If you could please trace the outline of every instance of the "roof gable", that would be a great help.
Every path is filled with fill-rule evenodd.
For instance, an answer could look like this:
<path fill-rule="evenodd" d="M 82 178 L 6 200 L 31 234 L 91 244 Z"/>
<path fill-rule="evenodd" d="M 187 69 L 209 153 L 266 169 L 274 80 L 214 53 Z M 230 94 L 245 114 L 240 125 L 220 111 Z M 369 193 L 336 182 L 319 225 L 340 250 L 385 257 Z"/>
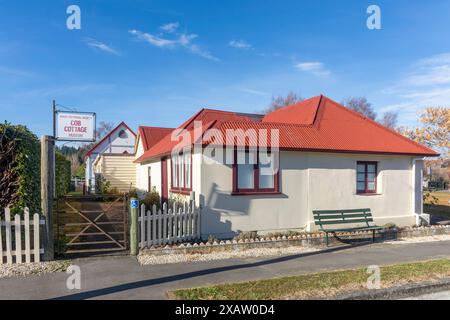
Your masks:
<path fill-rule="evenodd" d="M 90 150 L 86 153 L 85 158 L 89 157 L 91 154 L 95 152 L 97 148 L 101 146 L 105 141 L 117 131 L 121 128 L 124 128 L 128 130 L 136 137 L 136 133 L 124 122 L 123 121 L 113 129 L 107 134 L 98 142 L 93 145 Z"/>
<path fill-rule="evenodd" d="M 145 152 L 147 150 L 173 131 L 175 129 L 171 128 L 155 127 L 144 126 L 140 126 L 138 130 L 138 139 L 142 139 L 142 144 Z"/>

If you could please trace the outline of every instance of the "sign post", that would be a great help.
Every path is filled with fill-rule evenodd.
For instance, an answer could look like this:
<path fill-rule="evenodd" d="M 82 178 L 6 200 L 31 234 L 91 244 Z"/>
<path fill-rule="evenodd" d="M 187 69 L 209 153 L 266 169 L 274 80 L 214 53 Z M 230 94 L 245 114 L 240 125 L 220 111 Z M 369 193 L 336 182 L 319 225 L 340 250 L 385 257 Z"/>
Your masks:
<path fill-rule="evenodd" d="M 55 141 L 62 141 L 85 142 L 95 142 L 96 124 L 96 114 L 91 112 L 85 112 L 65 111 L 57 110 L 57 106 L 55 100 L 53 100 L 53 136 L 41 136 L 41 209 L 46 221 L 45 227 L 44 248 L 44 260 L 54 260 L 53 203 L 56 198 L 55 178 L 56 178 L 55 170 L 56 166 L 55 155 Z"/>
<path fill-rule="evenodd" d="M 130 201 L 130 251 L 130 255 L 135 256 L 137 255 L 138 251 L 138 221 L 139 201 L 135 198 L 131 198 Z"/>
<path fill-rule="evenodd" d="M 41 205 L 42 213 L 45 219 L 44 252 L 44 261 L 54 260 L 54 249 L 53 226 L 53 221 L 52 217 L 53 213 L 53 202 L 55 189 L 54 185 L 55 177 L 55 161 L 54 138 L 49 136 L 42 136 L 41 139 Z"/>

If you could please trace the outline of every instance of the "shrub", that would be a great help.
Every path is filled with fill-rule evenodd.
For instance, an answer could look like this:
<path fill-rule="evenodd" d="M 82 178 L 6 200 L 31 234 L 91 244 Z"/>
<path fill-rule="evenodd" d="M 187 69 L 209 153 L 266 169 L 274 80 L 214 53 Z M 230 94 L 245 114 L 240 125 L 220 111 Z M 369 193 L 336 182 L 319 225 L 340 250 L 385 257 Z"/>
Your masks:
<path fill-rule="evenodd" d="M 251 231 L 247 232 L 238 232 L 240 233 L 233 238 L 233 239 L 238 241 L 241 240 L 252 239 L 256 239 L 258 237 L 257 232 L 258 231 Z"/>
<path fill-rule="evenodd" d="M 66 195 L 70 191 L 71 175 L 71 161 L 67 160 L 65 156 L 59 153 L 56 153 L 55 164 L 55 184 L 56 194 L 58 197 Z"/>
<path fill-rule="evenodd" d="M 37 136 L 30 131 L 25 126 L 19 125 L 12 125 L 6 122 L 0 125 L 0 209 L 9 206 L 13 213 L 21 213 L 24 207 L 29 207 L 31 212 L 40 212 L 40 144 Z"/>
<path fill-rule="evenodd" d="M 153 187 L 152 191 L 147 193 L 144 198 L 142 202 L 145 206 L 147 209 L 151 209 L 154 206 L 152 205 L 156 205 L 157 210 L 161 209 L 160 208 L 160 201 L 161 201 L 159 193 L 157 192 L 155 187 Z"/>

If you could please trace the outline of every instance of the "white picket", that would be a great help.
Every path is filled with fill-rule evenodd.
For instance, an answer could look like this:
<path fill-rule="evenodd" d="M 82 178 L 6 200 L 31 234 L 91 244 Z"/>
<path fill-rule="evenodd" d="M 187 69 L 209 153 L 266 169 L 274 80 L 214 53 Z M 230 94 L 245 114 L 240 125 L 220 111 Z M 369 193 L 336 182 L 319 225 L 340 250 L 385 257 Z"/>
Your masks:
<path fill-rule="evenodd" d="M 141 205 L 140 216 L 140 222 L 141 220 L 140 229 L 140 239 L 141 239 L 140 243 L 140 247 L 143 248 L 145 245 L 145 205 L 143 204 Z"/>
<path fill-rule="evenodd" d="M 148 211 L 147 209 L 146 220 L 145 218 L 147 225 L 147 238 L 146 244 L 148 248 L 150 248 L 152 244 L 151 239 L 151 213 L 150 208 Z M 145 205 L 144 207 L 144 212 L 145 210 Z"/>
<path fill-rule="evenodd" d="M 16 263 L 22 263 L 22 254 L 21 235 L 21 226 L 20 217 L 17 213 L 14 218 L 14 223 L 15 243 L 15 249 Z"/>
<path fill-rule="evenodd" d="M 153 205 L 153 212 L 151 221 L 152 225 L 152 234 L 153 232 L 152 243 L 153 245 L 157 245 L 156 238 L 156 218 L 157 212 L 156 205 Z"/>
<path fill-rule="evenodd" d="M 163 225 L 162 223 L 163 231 L 163 245 L 167 244 L 168 240 L 167 220 L 170 208 L 169 210 L 166 210 L 166 212 L 163 217 Z"/>
<path fill-rule="evenodd" d="M 173 213 L 171 208 L 169 208 L 168 211 L 168 220 L 167 224 L 168 240 L 168 244 L 172 244 L 173 230 L 173 223 L 172 225 L 173 217 Z"/>
<path fill-rule="evenodd" d="M 39 220 L 39 216 L 36 212 L 33 217 L 33 221 L 34 221 L 33 225 L 34 245 L 34 262 L 40 262 L 40 233 L 39 228 L 40 230 Z"/>
<path fill-rule="evenodd" d="M 6 244 L 6 248 L 7 264 L 11 264 L 13 263 L 12 256 L 12 238 L 10 214 L 10 209 L 6 207 L 5 212 L 5 226 Z"/>
<path fill-rule="evenodd" d="M 30 263 L 31 261 L 30 248 L 31 248 L 30 237 L 30 225 L 29 214 L 29 210 L 30 209 L 26 208 L 24 210 L 24 220 L 25 226 L 24 224 L 25 234 L 25 261 L 26 263 Z"/>

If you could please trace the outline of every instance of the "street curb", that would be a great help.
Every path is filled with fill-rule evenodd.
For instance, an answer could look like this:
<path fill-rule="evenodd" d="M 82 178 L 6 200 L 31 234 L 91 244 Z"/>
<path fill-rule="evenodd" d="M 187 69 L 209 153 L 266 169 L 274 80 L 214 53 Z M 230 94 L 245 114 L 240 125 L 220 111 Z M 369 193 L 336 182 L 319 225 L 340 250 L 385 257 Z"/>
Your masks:
<path fill-rule="evenodd" d="M 450 279 L 446 279 L 435 282 L 430 282 L 417 284 L 413 284 L 407 285 L 384 289 L 366 291 L 361 291 L 335 297 L 332 299 L 339 300 L 389 300 L 407 298 L 412 298 L 416 296 L 432 293 L 443 291 L 450 290 Z"/>

